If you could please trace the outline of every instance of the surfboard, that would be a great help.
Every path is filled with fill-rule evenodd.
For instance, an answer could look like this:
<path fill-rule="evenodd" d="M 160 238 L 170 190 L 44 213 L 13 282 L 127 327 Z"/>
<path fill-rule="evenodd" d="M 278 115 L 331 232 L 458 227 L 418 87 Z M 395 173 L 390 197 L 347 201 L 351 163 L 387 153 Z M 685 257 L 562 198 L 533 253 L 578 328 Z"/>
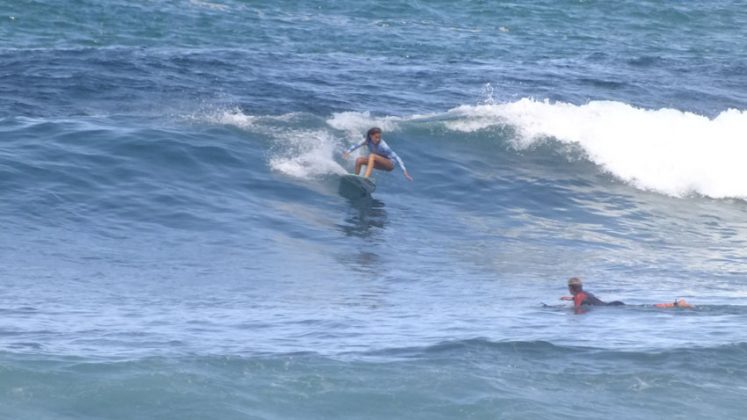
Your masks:
<path fill-rule="evenodd" d="M 619 304 L 608 305 L 590 305 L 586 308 L 597 307 L 622 306 L 631 307 L 653 307 L 658 308 L 691 309 L 695 309 L 695 306 L 691 304 L 684 299 L 676 299 L 672 302 L 644 305 L 624 304 L 618 301 L 610 302 L 608 303 L 613 303 L 617 302 Z M 550 305 L 543 302 L 540 302 L 543 308 L 567 308 L 571 307 L 566 304 L 562 304 Z"/>
<path fill-rule="evenodd" d="M 359 198 L 369 196 L 375 191 L 376 187 L 373 179 L 352 174 L 348 174 L 341 177 L 339 188 L 339 194 L 347 198 Z"/>

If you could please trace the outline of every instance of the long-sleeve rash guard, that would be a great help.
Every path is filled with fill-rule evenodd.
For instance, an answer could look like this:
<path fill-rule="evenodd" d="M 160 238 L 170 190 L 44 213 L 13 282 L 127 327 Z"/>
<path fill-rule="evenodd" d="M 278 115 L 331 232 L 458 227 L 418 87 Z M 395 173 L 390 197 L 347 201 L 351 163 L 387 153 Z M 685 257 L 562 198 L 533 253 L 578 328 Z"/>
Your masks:
<path fill-rule="evenodd" d="M 392 150 L 384 140 L 380 140 L 378 144 L 374 144 L 371 140 L 365 140 L 361 143 L 350 147 L 346 150 L 349 153 L 367 144 L 369 152 L 379 155 L 391 160 L 395 161 L 401 168 L 403 172 L 406 172 L 406 168 L 403 162 L 399 156 Z"/>

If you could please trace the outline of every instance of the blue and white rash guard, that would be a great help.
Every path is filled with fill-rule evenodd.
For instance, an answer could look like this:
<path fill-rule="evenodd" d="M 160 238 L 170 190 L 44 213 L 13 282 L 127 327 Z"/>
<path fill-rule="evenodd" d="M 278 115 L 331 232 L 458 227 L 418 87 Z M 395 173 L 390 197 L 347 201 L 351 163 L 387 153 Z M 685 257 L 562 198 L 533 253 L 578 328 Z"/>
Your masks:
<path fill-rule="evenodd" d="M 380 140 L 378 144 L 375 144 L 368 139 L 359 144 L 348 147 L 347 152 L 349 153 L 365 145 L 367 145 L 370 153 L 373 153 L 394 161 L 400 166 L 403 172 L 406 172 L 406 168 L 403 162 L 399 156 L 392 150 L 384 140 Z"/>

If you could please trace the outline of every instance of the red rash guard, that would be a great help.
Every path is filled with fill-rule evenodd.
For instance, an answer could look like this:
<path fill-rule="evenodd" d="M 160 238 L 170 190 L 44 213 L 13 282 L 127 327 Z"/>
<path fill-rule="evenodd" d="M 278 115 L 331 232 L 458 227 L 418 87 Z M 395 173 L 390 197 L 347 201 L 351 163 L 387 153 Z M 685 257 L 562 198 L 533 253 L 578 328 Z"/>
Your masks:
<path fill-rule="evenodd" d="M 582 305 L 606 305 L 606 303 L 597 298 L 592 294 L 584 291 L 580 291 L 573 297 L 574 305 L 576 309 L 580 309 Z"/>

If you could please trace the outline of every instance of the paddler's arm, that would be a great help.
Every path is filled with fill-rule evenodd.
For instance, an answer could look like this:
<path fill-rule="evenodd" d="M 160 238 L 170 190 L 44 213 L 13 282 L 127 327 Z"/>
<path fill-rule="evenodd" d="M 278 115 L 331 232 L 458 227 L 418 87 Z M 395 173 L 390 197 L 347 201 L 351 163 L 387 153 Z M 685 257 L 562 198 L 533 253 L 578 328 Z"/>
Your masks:
<path fill-rule="evenodd" d="M 565 301 L 573 301 L 574 303 L 574 313 L 577 314 L 581 314 L 585 313 L 585 310 L 582 305 L 582 301 L 577 301 L 574 296 L 563 296 L 559 299 Z"/>

